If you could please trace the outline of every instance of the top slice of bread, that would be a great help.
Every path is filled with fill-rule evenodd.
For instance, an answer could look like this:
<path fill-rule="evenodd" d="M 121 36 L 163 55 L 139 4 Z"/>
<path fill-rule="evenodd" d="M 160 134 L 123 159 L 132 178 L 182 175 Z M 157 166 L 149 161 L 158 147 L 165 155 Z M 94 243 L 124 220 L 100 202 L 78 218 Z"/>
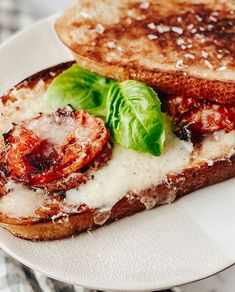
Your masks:
<path fill-rule="evenodd" d="M 235 1 L 216 0 L 192 0 L 188 1 L 178 0 L 167 1 L 161 0 L 142 1 L 124 0 L 117 1 L 105 0 L 77 0 L 59 19 L 56 24 L 57 33 L 61 39 L 74 53 L 79 64 L 84 67 L 105 76 L 120 80 L 131 79 L 140 80 L 165 92 L 172 94 L 178 94 L 198 98 L 210 99 L 222 103 L 235 103 Z"/>

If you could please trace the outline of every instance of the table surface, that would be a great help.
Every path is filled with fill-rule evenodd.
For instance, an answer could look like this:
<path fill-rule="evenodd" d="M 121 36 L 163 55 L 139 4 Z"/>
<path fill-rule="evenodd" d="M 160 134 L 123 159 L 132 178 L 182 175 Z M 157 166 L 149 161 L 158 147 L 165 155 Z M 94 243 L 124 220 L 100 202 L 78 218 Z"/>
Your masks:
<path fill-rule="evenodd" d="M 0 0 L 0 43 L 8 39 L 8 38 L 19 30 L 23 29 L 36 21 L 55 13 L 62 11 L 68 4 L 72 2 L 71 0 L 11 0 Z M 12 289 L 6 284 L 9 284 L 9 277 L 17 274 L 17 277 L 23 277 L 23 281 L 29 277 L 29 279 L 35 278 L 34 281 L 40 284 L 38 285 L 31 283 L 27 286 L 21 286 L 22 291 L 46 291 L 50 292 L 55 291 L 68 291 L 87 292 L 92 290 L 75 287 L 68 287 L 68 286 L 46 278 L 42 275 L 35 273 L 24 267 L 0 251 L 0 291 L 17 291 L 15 285 Z M 173 291 L 178 292 L 234 292 L 235 280 L 235 266 L 234 266 L 212 277 L 195 283 L 184 285 L 178 288 L 174 288 Z M 7 262 L 11 271 L 10 275 L 6 275 Z M 1 268 L 1 264 L 4 264 L 4 268 Z"/>

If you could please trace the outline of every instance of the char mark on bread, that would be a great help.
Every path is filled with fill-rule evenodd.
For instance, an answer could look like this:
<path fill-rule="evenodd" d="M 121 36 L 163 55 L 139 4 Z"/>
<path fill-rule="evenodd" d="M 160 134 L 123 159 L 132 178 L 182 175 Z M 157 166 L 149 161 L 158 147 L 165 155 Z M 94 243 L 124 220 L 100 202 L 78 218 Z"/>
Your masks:
<path fill-rule="evenodd" d="M 121 80 L 130 79 L 140 80 L 165 92 L 176 95 L 182 95 L 189 97 L 202 98 L 222 103 L 234 103 L 235 89 L 235 75 L 233 69 L 235 65 L 235 30 L 235 6 L 233 2 L 227 1 L 186 1 L 177 0 L 168 2 L 155 0 L 149 1 L 149 7 L 145 9 L 141 8 L 141 3 L 137 1 L 130 1 L 124 0 L 112 2 L 106 0 L 97 2 L 87 1 L 76 1 L 63 15 L 57 22 L 56 26 L 57 32 L 61 39 L 74 52 L 79 65 L 103 75 Z M 112 17 L 103 18 L 103 11 L 107 11 Z M 78 11 L 76 15 L 73 11 Z"/>

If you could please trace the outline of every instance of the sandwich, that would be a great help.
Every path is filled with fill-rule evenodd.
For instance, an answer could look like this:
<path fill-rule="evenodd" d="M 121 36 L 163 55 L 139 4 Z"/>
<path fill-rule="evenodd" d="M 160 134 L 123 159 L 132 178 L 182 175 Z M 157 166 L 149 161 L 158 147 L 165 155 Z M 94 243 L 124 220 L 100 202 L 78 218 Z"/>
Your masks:
<path fill-rule="evenodd" d="M 31 240 L 54 240 L 74 235 L 153 207 L 168 203 L 193 191 L 235 176 L 235 68 L 234 44 L 235 6 L 234 1 L 194 0 L 150 1 L 128 0 L 113 1 L 105 0 L 77 0 L 57 20 L 55 28 L 59 38 L 72 52 L 76 61 L 61 64 L 38 73 L 21 82 L 1 97 L 0 135 L 0 226 L 7 229 L 16 236 Z"/>

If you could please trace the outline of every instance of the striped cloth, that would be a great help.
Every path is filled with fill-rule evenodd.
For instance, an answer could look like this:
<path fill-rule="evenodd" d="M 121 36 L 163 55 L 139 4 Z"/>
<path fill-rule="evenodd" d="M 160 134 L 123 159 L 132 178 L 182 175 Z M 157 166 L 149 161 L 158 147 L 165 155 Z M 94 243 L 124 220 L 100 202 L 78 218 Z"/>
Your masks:
<path fill-rule="evenodd" d="M 68 4 L 72 2 L 72 0 L 49 0 L 51 1 L 45 0 L 0 0 L 0 43 L 5 40 L 9 38 L 13 33 L 26 27 L 38 20 L 59 12 L 63 10 Z"/>
<path fill-rule="evenodd" d="M 33 20 L 32 16 L 30 14 L 26 5 L 15 5 L 16 3 L 20 1 L 14 0 L 16 1 L 6 0 L 0 0 L 0 42 L 8 38 L 19 29 L 21 29 L 31 23 Z"/>
<path fill-rule="evenodd" d="M 3 292 L 103 292 L 96 290 L 92 290 L 75 286 L 72 286 L 49 278 L 38 272 L 31 270 L 9 256 L 4 252 L 0 248 L 0 291 Z M 181 289 L 175 288 L 172 292 L 177 292 L 181 292 Z M 171 292 L 171 290 L 166 290 L 161 292 Z M 105 292 L 111 292 L 110 290 Z"/>
<path fill-rule="evenodd" d="M 9 256 L 4 252 L 0 249 L 0 291 L 3 292 L 93 292 L 97 291 L 73 286 L 51 279 L 37 272 L 35 272 L 28 268 L 23 265 Z"/>

